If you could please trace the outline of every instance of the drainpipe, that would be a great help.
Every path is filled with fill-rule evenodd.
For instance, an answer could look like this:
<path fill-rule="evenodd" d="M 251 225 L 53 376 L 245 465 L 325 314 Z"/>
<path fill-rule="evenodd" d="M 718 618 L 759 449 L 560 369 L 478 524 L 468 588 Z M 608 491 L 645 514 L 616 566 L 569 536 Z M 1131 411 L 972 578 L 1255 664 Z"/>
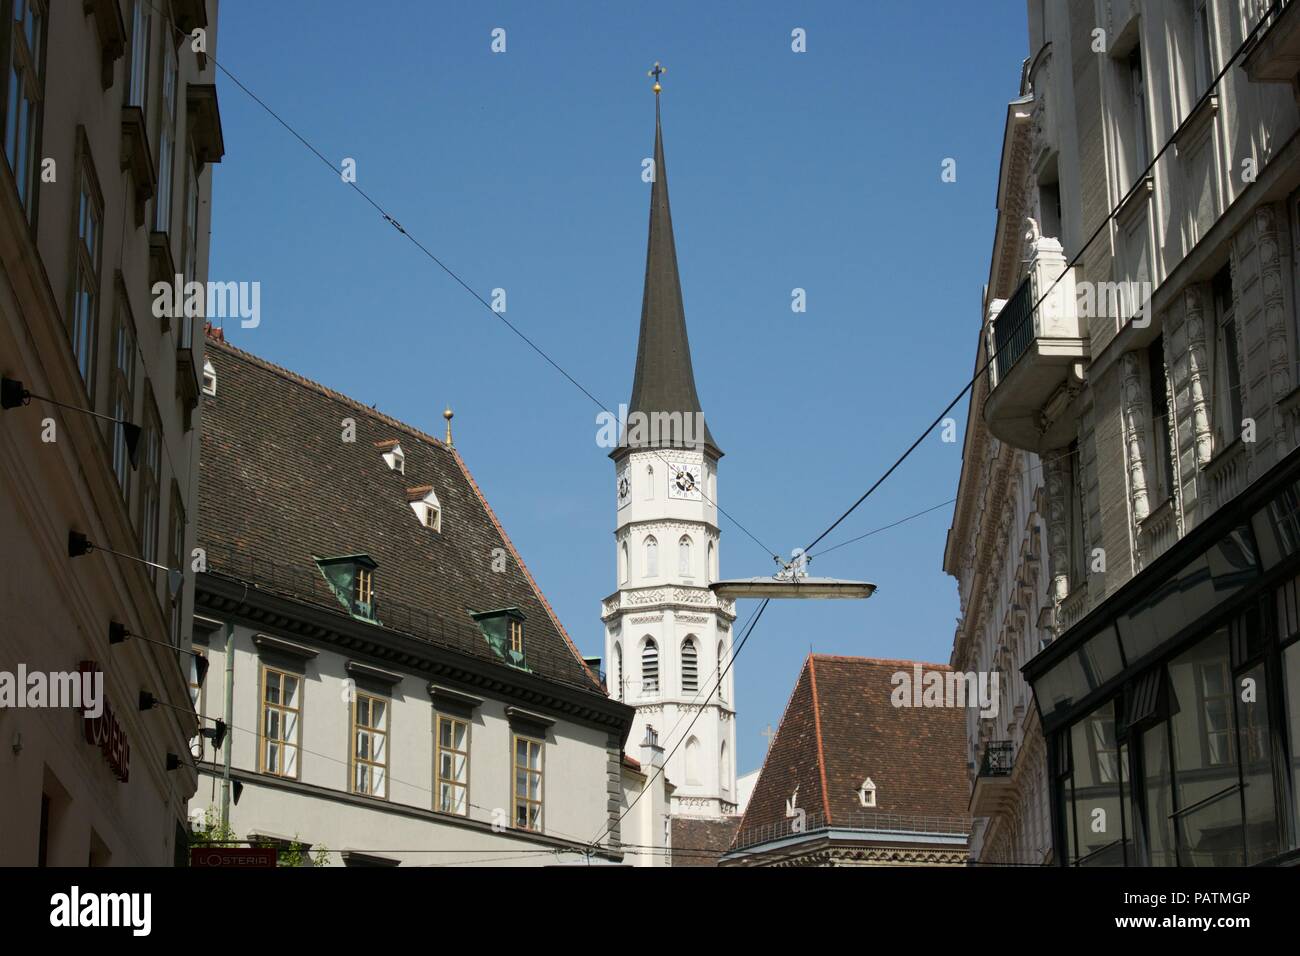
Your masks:
<path fill-rule="evenodd" d="M 233 701 L 234 627 L 232 622 L 226 622 L 224 709 L 224 719 L 228 729 L 224 743 L 223 772 L 221 802 L 221 824 L 223 832 L 229 827 L 231 788 L 230 774 L 233 739 Z"/>

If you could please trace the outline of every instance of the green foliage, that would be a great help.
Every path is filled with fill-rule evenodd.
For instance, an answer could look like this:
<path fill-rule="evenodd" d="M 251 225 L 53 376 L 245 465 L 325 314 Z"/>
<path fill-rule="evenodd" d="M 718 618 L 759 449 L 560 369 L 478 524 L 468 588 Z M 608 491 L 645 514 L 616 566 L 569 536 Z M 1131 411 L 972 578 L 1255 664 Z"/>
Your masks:
<path fill-rule="evenodd" d="M 218 810 L 211 806 L 205 810 L 203 822 L 191 824 L 191 844 L 237 848 L 246 845 L 245 841 L 239 840 L 231 827 L 220 823 Z M 269 841 L 252 843 L 257 847 L 278 849 L 277 867 L 323 867 L 328 865 L 330 851 L 324 846 L 312 853 L 300 842 L 295 833 L 295 838 L 285 847 Z"/>

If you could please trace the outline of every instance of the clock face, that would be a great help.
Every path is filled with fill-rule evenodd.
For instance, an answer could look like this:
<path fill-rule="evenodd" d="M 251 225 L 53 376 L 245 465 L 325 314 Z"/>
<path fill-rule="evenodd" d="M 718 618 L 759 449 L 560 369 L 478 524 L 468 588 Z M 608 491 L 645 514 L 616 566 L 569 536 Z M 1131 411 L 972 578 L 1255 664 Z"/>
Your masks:
<path fill-rule="evenodd" d="M 626 470 L 620 472 L 617 478 L 617 484 L 618 506 L 621 508 L 629 502 L 630 498 L 630 479 Z"/>
<path fill-rule="evenodd" d="M 699 486 L 699 467 L 694 465 L 675 465 L 670 468 L 669 481 L 669 492 L 671 497 L 689 499 L 699 499 L 700 495 Z"/>

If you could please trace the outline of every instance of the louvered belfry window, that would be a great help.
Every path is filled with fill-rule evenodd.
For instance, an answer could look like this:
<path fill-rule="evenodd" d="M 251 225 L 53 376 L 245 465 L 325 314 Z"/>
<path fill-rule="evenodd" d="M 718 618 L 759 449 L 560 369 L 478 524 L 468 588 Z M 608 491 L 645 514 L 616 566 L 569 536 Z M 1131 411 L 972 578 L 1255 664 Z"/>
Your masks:
<path fill-rule="evenodd" d="M 698 677 L 698 655 L 696 643 L 693 638 L 688 637 L 682 644 L 681 655 L 682 677 L 682 692 L 687 693 L 694 693 L 698 691 L 699 684 Z"/>
<path fill-rule="evenodd" d="M 659 689 L 659 662 L 657 645 L 654 640 L 648 639 L 645 643 L 642 654 L 642 691 L 646 694 L 657 693 Z"/>

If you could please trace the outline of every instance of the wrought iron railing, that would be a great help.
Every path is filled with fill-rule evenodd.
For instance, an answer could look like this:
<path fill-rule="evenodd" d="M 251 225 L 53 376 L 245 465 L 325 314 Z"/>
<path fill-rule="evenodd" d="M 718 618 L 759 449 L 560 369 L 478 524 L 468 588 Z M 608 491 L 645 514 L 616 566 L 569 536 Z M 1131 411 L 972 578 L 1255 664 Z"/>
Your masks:
<path fill-rule="evenodd" d="M 882 832 L 899 832 L 969 836 L 972 824 L 971 817 L 900 814 L 865 810 L 835 812 L 829 824 L 821 811 L 797 813 L 779 822 L 749 828 L 738 833 L 731 849 L 738 850 L 793 836 L 823 832 L 831 829 Z"/>
<path fill-rule="evenodd" d="M 291 599 L 342 613 L 348 612 L 316 566 L 293 566 L 251 553 L 238 551 L 226 547 L 208 545 L 206 549 L 207 571 Z M 427 641 L 432 644 L 463 652 L 485 641 L 481 629 L 471 621 L 461 621 L 384 596 L 382 600 L 373 599 L 371 611 L 381 618 L 366 623 Z M 556 676 L 557 680 L 591 690 L 590 683 L 581 679 L 569 680 Z"/>
<path fill-rule="evenodd" d="M 1008 740 L 989 741 L 985 747 L 980 766 L 979 777 L 1000 777 L 1012 775 L 1014 763 L 1014 749 L 1013 742 Z"/>
<path fill-rule="evenodd" d="M 996 352 L 997 383 L 1001 383 L 1008 372 L 1032 344 L 1034 337 L 1033 307 L 1031 283 L 1027 277 L 1004 305 L 994 321 L 994 345 Z"/>

